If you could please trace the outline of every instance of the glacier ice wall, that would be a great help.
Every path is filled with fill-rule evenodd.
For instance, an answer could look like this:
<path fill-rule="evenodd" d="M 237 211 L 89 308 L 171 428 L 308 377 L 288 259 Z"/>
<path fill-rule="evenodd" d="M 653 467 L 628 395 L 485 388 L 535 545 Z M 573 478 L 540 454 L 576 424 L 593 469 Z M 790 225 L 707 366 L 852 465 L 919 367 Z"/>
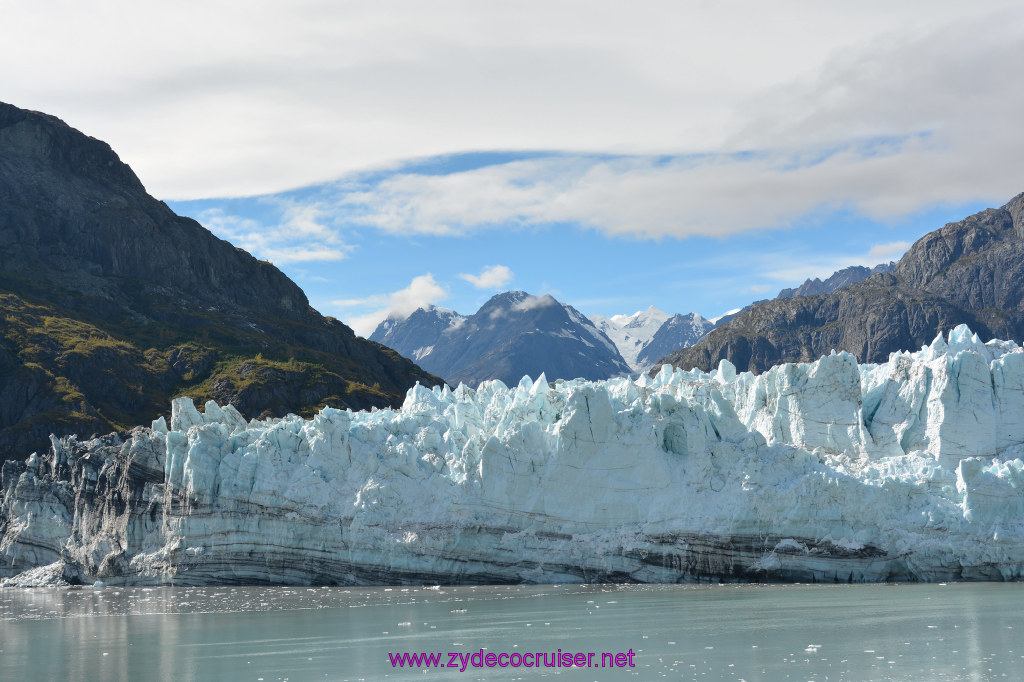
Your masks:
<path fill-rule="evenodd" d="M 163 418 L 123 439 L 114 434 L 87 442 L 55 438 L 47 456 L 33 455 L 23 467 L 8 461 L 0 474 L 0 575 L 7 585 L 100 581 L 136 584 L 349 584 L 732 580 L 868 581 L 897 580 L 1020 579 L 1024 565 L 1024 351 L 1012 342 L 982 342 L 964 326 L 915 353 L 897 353 L 881 365 L 859 365 L 849 353 L 834 354 L 809 364 L 784 364 L 760 375 L 740 374 L 726 361 L 711 373 L 663 368 L 655 377 L 550 383 L 525 377 L 515 388 L 487 381 L 476 390 L 414 387 L 401 409 L 356 413 L 326 408 L 310 421 L 295 417 L 247 422 L 232 408 L 209 403 L 201 415 L 187 397 L 173 401 L 170 425 Z"/>

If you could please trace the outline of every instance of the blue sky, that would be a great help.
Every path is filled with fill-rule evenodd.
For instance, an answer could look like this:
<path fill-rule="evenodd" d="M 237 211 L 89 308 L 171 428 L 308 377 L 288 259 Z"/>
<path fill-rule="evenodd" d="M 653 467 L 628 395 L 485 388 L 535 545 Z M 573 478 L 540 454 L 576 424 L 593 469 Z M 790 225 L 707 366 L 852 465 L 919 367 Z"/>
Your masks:
<path fill-rule="evenodd" d="M 0 30 L 0 64 L 0 100 L 52 114 L 112 146 L 155 196 L 261 258 L 271 260 L 304 287 L 315 307 L 367 334 L 381 316 L 431 302 L 469 313 L 496 291 L 512 288 L 554 295 L 588 314 L 628 313 L 648 306 L 712 316 L 839 268 L 893 259 L 923 233 L 1023 192 L 1024 17 L 1018 0 L 823 1 L 533 0 L 482 3 L 477 0 L 249 0 L 183 0 L 173 3 L 82 2 L 6 3 Z"/>
<path fill-rule="evenodd" d="M 295 191 L 256 197 L 168 202 L 176 212 L 196 218 L 222 237 L 274 263 L 302 286 L 316 309 L 347 321 L 364 335 L 388 312 L 405 313 L 430 302 L 471 314 L 494 293 L 514 288 L 537 294 L 549 293 L 590 315 L 629 313 L 653 305 L 671 313 L 697 311 L 709 318 L 761 298 L 773 297 L 778 290 L 850 265 L 871 265 L 898 258 L 914 240 L 931 230 L 983 208 L 983 203 L 967 202 L 928 207 L 896 219 L 882 220 L 839 208 L 824 208 L 768 228 L 751 228 L 721 236 L 697 234 L 688 236 L 614 234 L 581 220 L 549 221 L 510 215 L 482 224 L 451 223 L 410 232 L 406 229 L 381 229 L 362 200 L 396 177 L 449 178 L 481 169 L 497 168 L 526 159 L 552 158 L 553 154 L 485 153 L 430 159 L 385 172 L 367 173 Z"/>

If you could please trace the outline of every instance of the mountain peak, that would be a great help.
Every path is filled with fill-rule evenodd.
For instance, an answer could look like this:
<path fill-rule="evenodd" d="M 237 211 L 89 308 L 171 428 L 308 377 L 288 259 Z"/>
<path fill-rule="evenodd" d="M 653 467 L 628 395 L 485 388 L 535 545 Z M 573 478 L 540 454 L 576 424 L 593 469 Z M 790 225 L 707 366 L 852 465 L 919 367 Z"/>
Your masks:
<path fill-rule="evenodd" d="M 629 368 L 610 339 L 573 307 L 559 302 L 550 294 L 534 295 L 518 290 L 495 294 L 473 315 L 463 316 L 453 312 L 451 318 L 444 321 L 413 316 L 403 322 L 378 326 L 370 338 L 385 344 L 455 384 L 461 382 L 474 386 L 487 379 L 499 379 L 509 385 L 517 384 L 525 374 L 535 378 L 543 373 L 552 380 L 578 378 L 599 379 L 629 372 Z"/>

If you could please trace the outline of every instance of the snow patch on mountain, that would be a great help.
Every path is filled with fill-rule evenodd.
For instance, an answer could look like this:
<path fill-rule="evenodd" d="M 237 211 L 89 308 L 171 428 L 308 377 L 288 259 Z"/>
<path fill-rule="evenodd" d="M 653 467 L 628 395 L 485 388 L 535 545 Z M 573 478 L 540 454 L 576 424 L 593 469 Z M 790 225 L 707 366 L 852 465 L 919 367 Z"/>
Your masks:
<path fill-rule="evenodd" d="M 671 316 L 651 305 L 648 309 L 628 315 L 615 315 L 610 318 L 595 314 L 588 319 L 611 340 L 632 370 L 639 373 L 643 368 L 638 364 L 637 357 L 658 330 Z"/>
<path fill-rule="evenodd" d="M 677 350 L 691 346 L 696 343 L 713 328 L 714 324 L 694 311 L 686 315 L 677 314 L 666 320 L 640 352 L 637 358 L 637 364 L 644 370 L 651 368 L 662 358 Z"/>

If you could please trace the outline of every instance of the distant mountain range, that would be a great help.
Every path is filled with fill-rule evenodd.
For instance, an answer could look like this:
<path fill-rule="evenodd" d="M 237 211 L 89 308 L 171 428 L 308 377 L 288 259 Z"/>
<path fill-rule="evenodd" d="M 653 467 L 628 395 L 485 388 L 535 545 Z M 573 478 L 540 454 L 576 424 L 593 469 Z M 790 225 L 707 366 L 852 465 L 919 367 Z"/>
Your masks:
<path fill-rule="evenodd" d="M 627 372 L 638 373 L 654 368 L 673 352 L 693 346 L 717 326 L 723 325 L 763 300 L 710 320 L 695 312 L 671 315 L 653 306 L 629 315 L 591 315 L 588 324 L 579 322 L 580 312 L 548 296 L 544 298 L 558 315 L 537 315 L 535 306 L 524 307 L 523 300 L 542 300 L 522 292 L 506 292 L 491 299 L 477 314 L 468 317 L 450 309 L 434 306 L 418 309 L 406 317 L 390 317 L 381 322 L 369 338 L 395 350 L 452 383 L 464 382 L 473 387 L 486 379 L 500 378 L 506 383 L 518 381 L 524 373 L 535 377 L 543 370 L 549 379 L 572 378 L 602 379 Z M 806 280 L 800 287 L 781 290 L 778 299 L 830 293 L 875 274 L 890 272 L 895 266 L 895 262 L 872 267 L 854 266 L 837 271 L 823 281 L 817 278 Z M 609 357 L 607 341 L 618 351 L 619 358 Z M 599 343 L 593 344 L 595 328 L 600 334 Z M 508 356 L 513 348 L 519 359 Z"/>
<path fill-rule="evenodd" d="M 474 386 L 489 378 L 501 378 L 506 383 L 518 381 L 524 373 L 535 377 L 543 370 L 549 379 L 572 378 L 602 379 L 624 373 L 620 360 L 633 373 L 644 372 L 661 365 L 682 350 L 694 346 L 712 331 L 768 300 L 758 301 L 710 320 L 695 312 L 671 315 L 653 306 L 641 311 L 609 317 L 597 314 L 590 316 L 590 325 L 578 323 L 580 312 L 547 296 L 548 304 L 565 311 L 556 318 L 536 315 L 522 305 L 522 301 L 538 298 L 520 291 L 496 295 L 476 314 L 468 317 L 450 309 L 434 306 L 419 309 L 406 317 L 389 317 L 380 323 L 369 338 L 389 347 L 449 381 Z M 780 290 L 777 300 L 829 294 L 875 275 L 892 272 L 897 263 L 891 262 L 869 267 L 852 266 L 837 271 L 825 279 L 808 279 L 799 287 Z M 606 340 L 614 346 L 621 358 L 608 357 Z M 595 329 L 601 334 L 602 342 L 591 346 Z M 501 308 L 501 324 L 495 325 L 495 310 Z M 520 356 L 518 360 L 507 355 L 513 347 Z M 568 339 L 587 340 L 582 348 Z M 480 317 L 486 311 L 487 319 Z"/>
<path fill-rule="evenodd" d="M 389 318 L 380 323 L 370 338 L 416 361 L 423 368 L 440 376 L 453 386 L 462 383 L 475 387 L 484 380 L 497 379 L 514 386 L 526 374 L 535 379 L 543 372 L 548 380 L 581 378 L 595 380 L 630 373 L 630 368 L 612 341 L 589 320 L 571 306 L 561 303 L 549 295 L 534 296 L 522 291 L 510 291 L 493 296 L 474 315 L 464 316 L 451 310 L 435 307 L 422 308 L 405 318 Z"/>
<path fill-rule="evenodd" d="M 964 322 L 983 338 L 1024 339 L 1024 193 L 997 209 L 988 209 L 932 232 L 919 239 L 891 269 L 820 295 L 783 298 L 757 303 L 719 327 L 692 347 L 671 353 L 664 360 L 683 368 L 698 367 L 708 371 L 726 357 L 741 370 L 762 371 L 782 362 L 811 361 L 834 349 L 849 351 L 862 362 L 884 362 L 892 352 L 919 348 L 939 334 Z"/>
<path fill-rule="evenodd" d="M 105 143 L 82 134 L 52 116 L 0 104 L 0 459 L 19 458 L 49 446 L 49 435 L 105 433 L 147 423 L 168 411 L 171 399 L 181 395 L 233 404 L 247 417 L 280 416 L 292 412 L 308 416 L 325 404 L 356 409 L 399 404 L 415 381 L 431 384 L 439 381 L 393 351 L 355 336 L 345 324 L 314 311 L 303 292 L 277 268 L 218 238 L 191 219 L 180 217 L 147 193 L 138 178 Z"/>

